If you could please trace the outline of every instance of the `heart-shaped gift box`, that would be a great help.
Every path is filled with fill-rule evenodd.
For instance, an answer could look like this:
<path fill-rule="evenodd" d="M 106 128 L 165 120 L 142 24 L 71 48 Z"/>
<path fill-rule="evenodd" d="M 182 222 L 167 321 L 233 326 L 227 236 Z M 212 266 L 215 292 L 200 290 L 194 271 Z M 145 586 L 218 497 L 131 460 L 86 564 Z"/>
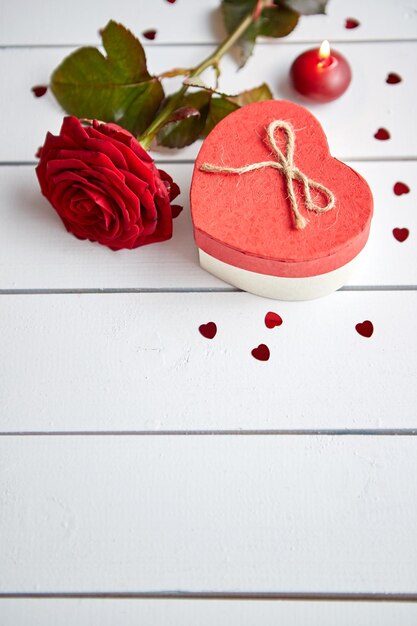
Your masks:
<path fill-rule="evenodd" d="M 317 119 L 305 108 L 290 102 L 272 100 L 250 104 L 229 115 L 216 126 L 204 141 L 196 161 L 191 188 L 191 207 L 195 240 L 199 250 L 201 265 L 216 276 L 244 290 L 272 298 L 300 300 L 324 295 L 342 286 L 348 280 L 356 258 L 368 239 L 373 207 L 372 194 L 365 180 L 355 171 L 330 155 L 326 137 Z"/>

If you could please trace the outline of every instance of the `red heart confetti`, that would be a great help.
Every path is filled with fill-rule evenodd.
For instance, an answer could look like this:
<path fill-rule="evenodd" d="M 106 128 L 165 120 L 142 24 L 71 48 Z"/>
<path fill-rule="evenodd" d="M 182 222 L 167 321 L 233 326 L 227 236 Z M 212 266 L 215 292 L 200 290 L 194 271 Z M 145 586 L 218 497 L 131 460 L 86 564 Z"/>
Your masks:
<path fill-rule="evenodd" d="M 345 23 L 345 28 L 348 29 L 354 29 L 360 26 L 360 22 L 357 19 L 353 18 L 346 18 Z"/>
<path fill-rule="evenodd" d="M 33 92 L 34 96 L 38 98 L 44 96 L 47 91 L 48 87 L 43 85 L 39 85 L 32 87 L 31 91 Z"/>
<path fill-rule="evenodd" d="M 394 228 L 392 232 L 393 232 L 393 235 L 397 241 L 402 242 L 403 242 L 408 238 L 409 234 L 409 230 L 406 228 Z"/>
<path fill-rule="evenodd" d="M 157 32 L 157 31 L 153 29 L 149 29 L 151 30 L 143 31 L 142 34 L 146 39 L 150 40 L 154 40 L 156 36 Z"/>
<path fill-rule="evenodd" d="M 265 326 L 270 329 L 274 328 L 274 327 L 282 325 L 283 321 L 281 317 L 281 316 L 274 312 L 270 311 L 265 316 Z"/>
<path fill-rule="evenodd" d="M 396 182 L 393 188 L 394 194 L 399 196 L 410 192 L 410 188 L 405 183 L 401 182 Z"/>
<path fill-rule="evenodd" d="M 168 0 L 166 1 L 172 4 L 176 2 L 176 0 Z"/>
<path fill-rule="evenodd" d="M 384 141 L 390 139 L 390 135 L 388 131 L 387 130 L 383 128 L 379 128 L 377 132 L 374 135 L 375 139 Z"/>
<path fill-rule="evenodd" d="M 367 338 L 371 337 L 374 331 L 374 328 L 372 322 L 368 320 L 366 320 L 361 323 L 356 324 L 355 328 L 358 333 L 362 336 Z"/>
<path fill-rule="evenodd" d="M 385 82 L 388 84 L 397 84 L 401 82 L 402 80 L 402 78 L 396 73 L 392 73 L 394 72 L 390 73 L 389 73 L 387 77 Z"/>
<path fill-rule="evenodd" d="M 256 348 L 254 348 L 251 352 L 252 356 L 256 359 L 261 361 L 265 361 L 269 360 L 270 356 L 270 351 L 267 345 L 263 344 L 261 344 Z"/>
<path fill-rule="evenodd" d="M 213 322 L 208 322 L 207 324 L 203 324 L 199 326 L 199 331 L 203 337 L 207 338 L 208 339 L 212 339 L 216 336 L 217 332 L 217 327 L 215 323 Z"/>

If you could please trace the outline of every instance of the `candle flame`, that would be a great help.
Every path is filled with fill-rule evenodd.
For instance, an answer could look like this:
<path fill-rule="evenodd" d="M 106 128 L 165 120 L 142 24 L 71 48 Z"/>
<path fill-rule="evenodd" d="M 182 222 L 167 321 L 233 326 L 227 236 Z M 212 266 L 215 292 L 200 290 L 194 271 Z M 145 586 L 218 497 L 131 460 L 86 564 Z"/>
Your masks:
<path fill-rule="evenodd" d="M 324 40 L 321 45 L 319 51 L 319 57 L 322 61 L 328 59 L 330 55 L 330 46 L 328 40 Z"/>

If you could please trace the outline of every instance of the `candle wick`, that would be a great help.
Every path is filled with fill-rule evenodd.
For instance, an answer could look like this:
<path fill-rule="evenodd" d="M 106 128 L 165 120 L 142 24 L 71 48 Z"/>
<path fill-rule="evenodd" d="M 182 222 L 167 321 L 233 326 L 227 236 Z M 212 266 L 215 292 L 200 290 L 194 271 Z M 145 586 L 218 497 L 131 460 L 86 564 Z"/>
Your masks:
<path fill-rule="evenodd" d="M 327 57 L 319 60 L 318 65 L 321 68 L 326 68 L 333 64 L 333 60 L 331 56 L 329 56 Z"/>

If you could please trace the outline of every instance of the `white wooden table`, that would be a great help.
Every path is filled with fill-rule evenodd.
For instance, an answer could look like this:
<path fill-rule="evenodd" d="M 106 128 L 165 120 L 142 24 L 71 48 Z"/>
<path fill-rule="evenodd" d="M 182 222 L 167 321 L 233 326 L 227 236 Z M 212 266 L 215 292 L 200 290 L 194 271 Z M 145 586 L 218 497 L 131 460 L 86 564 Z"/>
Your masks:
<path fill-rule="evenodd" d="M 63 115 L 50 94 L 36 100 L 30 87 L 46 83 L 53 68 L 75 45 L 98 43 L 97 30 L 113 16 L 137 33 L 156 27 L 158 37 L 145 45 L 153 72 L 196 63 L 215 43 L 219 24 L 212 16 L 218 0 L 93 1 L 67 2 L 12 0 L 0 6 L 0 65 L 2 132 L 0 147 L 0 357 L 0 622 L 1 626 L 88 625 L 112 626 L 207 625 L 413 625 L 417 623 L 417 314 L 416 99 L 417 0 L 331 0 L 327 16 L 306 17 L 286 40 L 259 44 L 249 64 L 238 73 L 231 58 L 224 59 L 221 86 L 229 93 L 267 81 L 277 97 L 298 100 L 288 87 L 288 67 L 299 52 L 328 38 L 351 62 L 354 78 L 347 95 L 331 104 L 310 107 L 323 124 L 334 155 L 354 165 L 369 181 L 375 197 L 375 216 L 370 240 L 352 284 L 325 299 L 303 303 L 273 302 L 234 290 L 199 269 L 189 214 L 188 191 L 197 144 L 180 152 L 155 155 L 181 186 L 185 207 L 170 242 L 118 253 L 71 237 L 39 192 L 34 172 L 35 153 L 47 130 L 58 131 Z M 263 341 L 269 345 L 272 357 L 265 364 L 251 358 L 251 349 Z M 198 334 L 199 324 L 214 320 L 219 332 L 212 342 Z M 271 309 L 284 319 L 283 326 L 269 331 L 262 320 Z M 368 318 L 376 329 L 370 339 L 359 336 L 354 326 Z M 393 237 L 393 228 L 409 228 L 409 236 L 402 244 Z M 392 139 L 380 142 L 373 137 L 380 126 L 389 130 Z M 409 194 L 395 195 L 392 186 L 400 180 L 410 187 Z M 358 18 L 361 26 L 351 31 L 343 26 L 346 17 Z M 403 81 L 393 86 L 384 81 L 390 71 L 398 73 Z"/>

